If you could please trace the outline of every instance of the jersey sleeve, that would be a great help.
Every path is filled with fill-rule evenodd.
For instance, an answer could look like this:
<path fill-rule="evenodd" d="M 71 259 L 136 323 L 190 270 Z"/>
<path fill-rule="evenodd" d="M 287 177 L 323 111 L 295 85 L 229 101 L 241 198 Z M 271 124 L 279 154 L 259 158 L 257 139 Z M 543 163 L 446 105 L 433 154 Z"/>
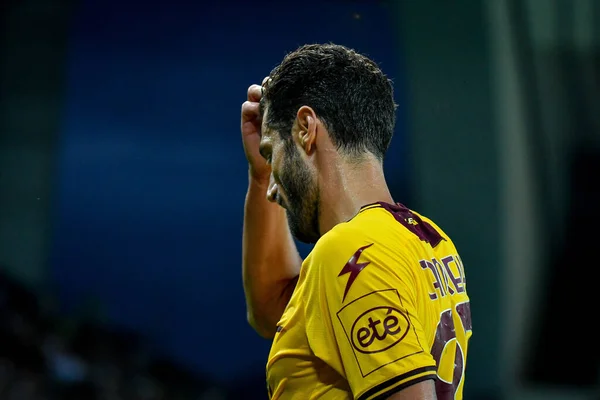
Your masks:
<path fill-rule="evenodd" d="M 416 309 L 416 290 L 405 261 L 399 257 L 392 258 L 375 243 L 370 243 L 358 232 L 330 231 L 317 245 L 311 254 L 305 311 L 307 335 L 310 346 L 315 355 L 327 363 L 346 379 L 355 399 L 384 399 L 410 385 L 436 377 L 435 361 L 429 352 L 427 343 Z"/>

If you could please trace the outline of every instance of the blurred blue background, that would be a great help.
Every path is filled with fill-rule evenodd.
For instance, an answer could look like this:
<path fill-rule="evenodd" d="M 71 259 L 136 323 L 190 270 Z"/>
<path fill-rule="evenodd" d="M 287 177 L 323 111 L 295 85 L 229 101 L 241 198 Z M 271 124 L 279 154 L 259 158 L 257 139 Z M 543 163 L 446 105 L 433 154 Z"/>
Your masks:
<path fill-rule="evenodd" d="M 85 0 L 4 0 L 0 5 L 0 236 L 0 399 L 55 400 L 266 399 L 265 365 L 270 343 L 258 337 L 247 324 L 241 277 L 241 231 L 248 172 L 239 136 L 239 111 L 249 85 L 260 82 L 287 53 L 306 43 L 331 42 L 347 45 L 373 58 L 394 81 L 398 115 L 396 132 L 384 166 L 394 199 L 432 218 L 454 239 L 466 268 L 474 329 L 466 371 L 465 400 L 600 400 L 600 352 L 588 305 L 597 301 L 588 284 L 600 278 L 592 262 L 597 240 L 588 227 L 600 226 L 600 117 L 600 3 L 594 0 L 477 0 L 460 2 L 373 0 L 210 2 L 156 1 L 145 3 Z M 588 343 L 584 350 L 573 351 L 573 343 Z M 301 255 L 307 255 L 311 246 L 300 245 Z"/>

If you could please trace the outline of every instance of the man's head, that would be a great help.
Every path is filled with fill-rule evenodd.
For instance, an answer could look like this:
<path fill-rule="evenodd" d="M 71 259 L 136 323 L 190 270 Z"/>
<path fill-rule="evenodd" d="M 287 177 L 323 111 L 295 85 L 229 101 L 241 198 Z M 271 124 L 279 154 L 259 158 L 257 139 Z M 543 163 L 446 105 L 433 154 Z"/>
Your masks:
<path fill-rule="evenodd" d="M 286 56 L 280 65 L 273 70 L 265 83 L 261 106 L 263 118 L 263 139 L 261 143 L 261 152 L 272 164 L 272 198 L 286 208 L 292 232 L 300 241 L 315 242 L 320 237 L 319 222 L 319 204 L 320 186 L 328 183 L 319 181 L 319 165 L 315 157 L 324 135 L 338 155 L 345 161 L 359 165 L 363 160 L 375 158 L 381 162 L 392 138 L 395 122 L 395 106 L 391 83 L 374 62 L 348 48 L 332 44 L 304 46 Z"/>

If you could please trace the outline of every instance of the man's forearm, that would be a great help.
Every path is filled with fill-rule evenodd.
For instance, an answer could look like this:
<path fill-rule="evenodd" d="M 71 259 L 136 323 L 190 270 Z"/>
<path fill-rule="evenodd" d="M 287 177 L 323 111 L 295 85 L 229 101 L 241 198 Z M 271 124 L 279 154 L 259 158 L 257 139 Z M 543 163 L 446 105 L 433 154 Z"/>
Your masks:
<path fill-rule="evenodd" d="M 279 320 L 295 286 L 295 279 L 298 275 L 302 261 L 296 247 L 288 226 L 285 210 L 276 204 L 269 202 L 266 197 L 268 182 L 260 182 L 250 179 L 245 205 L 243 233 L 243 260 L 242 264 L 243 282 L 245 292 L 249 322 L 263 337 L 271 337 L 275 334 L 276 325 Z"/>

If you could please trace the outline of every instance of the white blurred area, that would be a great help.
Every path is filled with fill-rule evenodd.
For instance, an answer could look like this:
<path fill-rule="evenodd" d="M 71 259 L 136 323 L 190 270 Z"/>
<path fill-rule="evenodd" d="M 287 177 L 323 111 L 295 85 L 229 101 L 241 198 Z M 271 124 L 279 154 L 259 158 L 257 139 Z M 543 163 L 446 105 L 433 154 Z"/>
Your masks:
<path fill-rule="evenodd" d="M 576 358 L 585 359 L 599 371 L 594 350 L 587 350 L 582 340 L 594 340 L 586 321 L 578 313 L 575 321 L 567 321 L 568 315 L 549 313 L 546 306 L 558 274 L 570 273 L 569 268 L 596 268 L 575 263 L 558 270 L 554 259 L 566 244 L 573 211 L 573 162 L 583 150 L 600 152 L 600 2 L 593 0 L 484 0 L 475 2 L 444 4 L 402 2 L 400 7 L 402 43 L 405 47 L 409 91 L 410 153 L 414 170 L 415 207 L 436 220 L 452 236 L 464 260 L 472 306 L 474 331 L 469 350 L 465 399 L 556 400 L 594 400 L 600 398 L 599 385 L 552 381 L 535 372 L 540 352 L 552 353 L 570 346 L 574 356 L 562 352 L 553 369 L 572 373 L 581 367 Z M 584 291 L 587 279 L 594 281 L 594 275 L 581 274 L 579 283 L 570 280 L 569 302 L 580 311 L 589 304 L 590 297 L 582 298 L 581 305 L 570 298 Z M 549 317 L 554 331 L 564 330 L 563 338 L 540 350 L 537 342 L 544 337 Z"/>
<path fill-rule="evenodd" d="M 552 400 L 598 399 L 598 390 L 537 387 L 528 383 L 523 379 L 526 357 L 535 337 L 533 330 L 539 319 L 537 315 L 543 300 L 541 293 L 547 280 L 545 264 L 546 249 L 550 242 L 548 236 L 548 223 L 544 224 L 536 209 L 543 201 L 553 217 L 556 232 L 563 232 L 567 219 L 568 184 L 567 167 L 573 142 L 579 140 L 599 144 L 600 138 L 597 134 L 582 138 L 568 128 L 567 114 L 564 110 L 568 98 L 561 90 L 561 77 L 557 68 L 552 65 L 556 54 L 562 52 L 573 53 L 582 80 L 588 80 L 581 104 L 590 107 L 589 115 L 596 115 L 595 127 L 598 128 L 598 93 L 594 92 L 600 77 L 592 61 L 600 46 L 599 13 L 593 10 L 600 4 L 594 0 L 549 1 L 539 0 L 524 0 L 526 9 L 524 26 L 531 41 L 529 57 L 533 71 L 526 78 L 522 73 L 523 54 L 517 50 L 519 37 L 514 34 L 516 22 L 509 11 L 510 0 L 486 1 L 489 21 L 495 95 L 495 113 L 499 129 L 499 145 L 502 176 L 502 203 L 505 214 L 512 217 L 503 219 L 503 262 L 505 293 L 503 308 L 504 327 L 501 357 L 501 376 L 507 387 L 506 398 L 529 400 L 545 399 Z M 535 86 L 538 90 L 535 97 L 540 117 L 540 141 L 528 147 L 526 130 L 531 127 L 522 84 L 524 79 L 536 79 Z M 541 152 L 543 165 L 537 167 L 544 170 L 547 181 L 546 196 L 540 196 L 539 185 L 533 172 L 532 152 Z M 573 366 L 557 364 L 556 368 L 578 368 Z M 577 340 L 567 336 L 564 341 Z"/>

